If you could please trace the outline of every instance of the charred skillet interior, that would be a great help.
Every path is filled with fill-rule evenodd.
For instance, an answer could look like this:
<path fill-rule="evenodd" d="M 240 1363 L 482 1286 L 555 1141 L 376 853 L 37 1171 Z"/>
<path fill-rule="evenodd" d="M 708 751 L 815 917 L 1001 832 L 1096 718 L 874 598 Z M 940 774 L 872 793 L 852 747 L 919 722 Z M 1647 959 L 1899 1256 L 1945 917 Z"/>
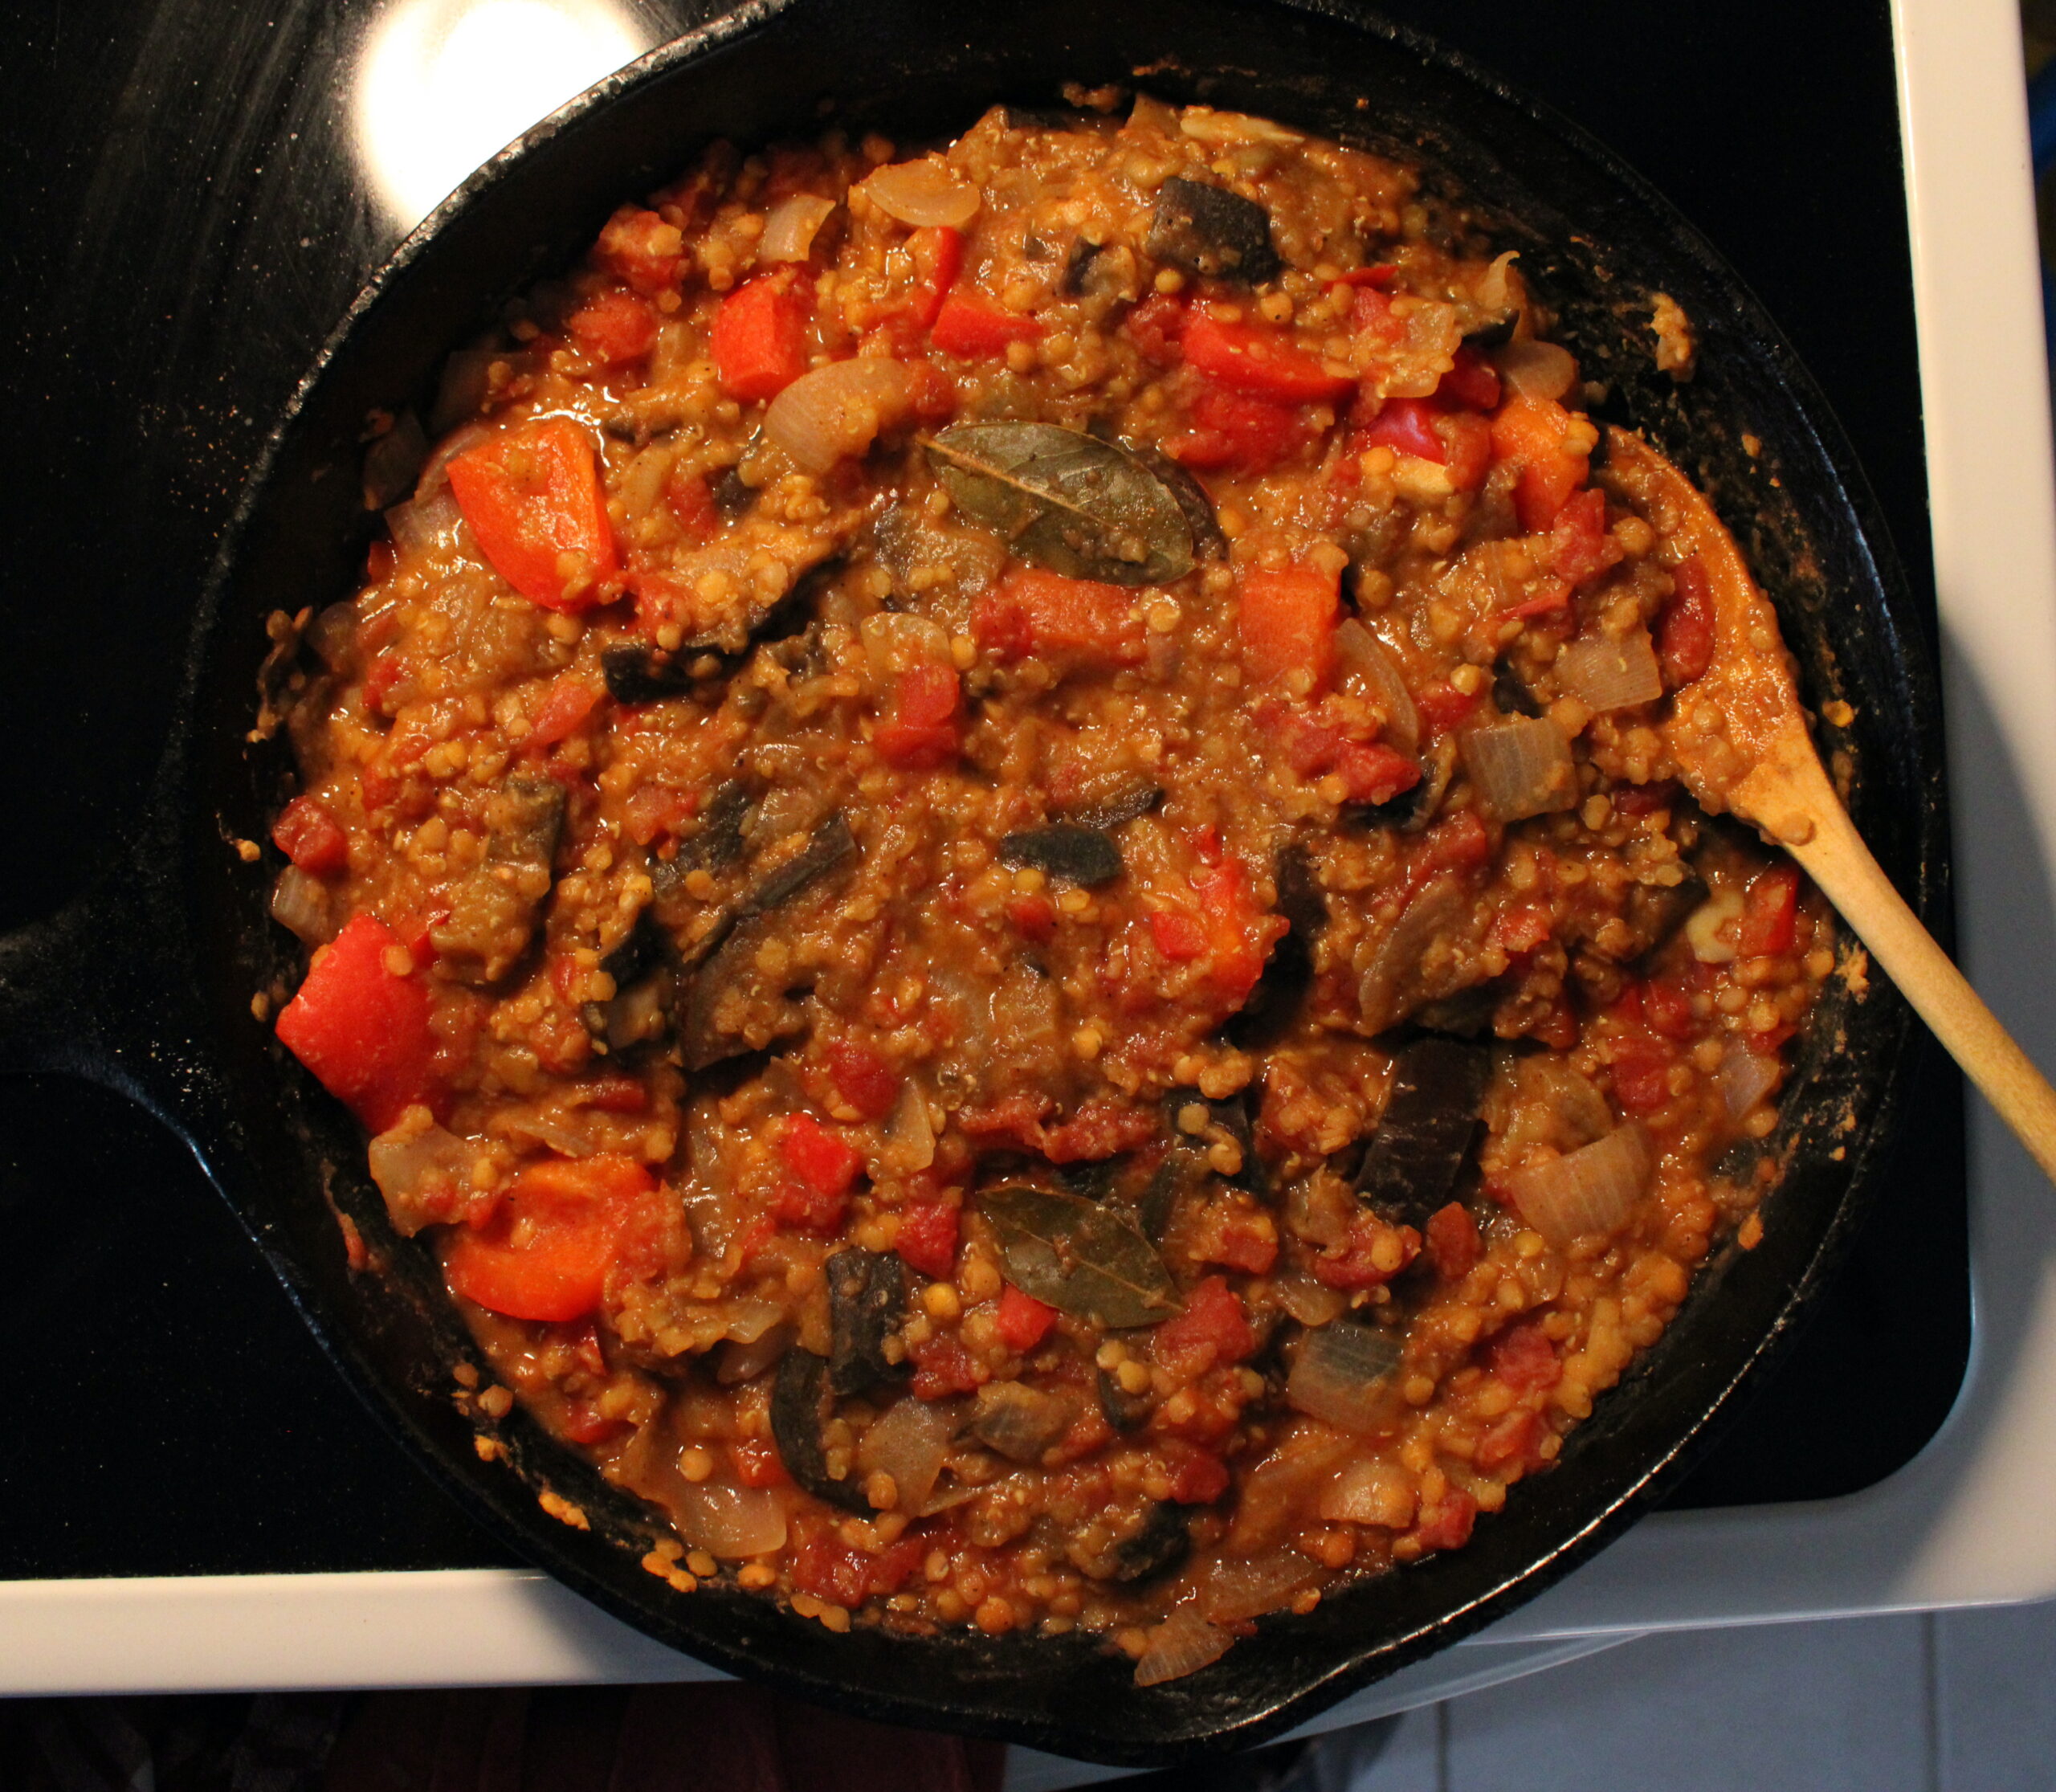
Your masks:
<path fill-rule="evenodd" d="M 145 851 L 153 876 L 126 887 L 127 928 L 151 946 L 132 1022 L 92 1021 L 100 1076 L 136 1088 L 186 1135 L 350 1378 L 464 1503 L 527 1553 L 627 1622 L 710 1661 L 870 1715 L 1001 1737 L 1090 1758 L 1147 1765 L 1263 1737 L 1504 1613 L 1602 1542 L 1792 1326 L 1852 1223 L 1902 1076 L 1910 1019 L 1890 990 L 1827 992 L 1800 1055 L 1781 1131 L 1792 1166 L 1765 1206 L 1764 1242 L 1715 1258 L 1663 1341 L 1467 1549 L 1365 1584 L 1301 1617 L 1271 1618 L 1214 1671 L 1143 1691 L 1090 1640 L 834 1635 L 743 1594 L 677 1595 L 638 1565 L 651 1534 L 642 1510 L 514 1413 L 500 1427 L 506 1463 L 483 1463 L 446 1390 L 471 1348 L 427 1255 L 391 1235 L 354 1128 L 250 1015 L 247 993 L 292 965 L 292 942 L 267 920 L 267 873 L 243 864 L 226 839 L 261 837 L 285 787 L 286 753 L 248 740 L 267 612 L 329 602 L 352 589 L 372 525 L 358 488 L 364 418 L 423 394 L 442 355 L 508 293 L 573 254 L 619 198 L 658 183 L 714 135 L 748 142 L 818 130 L 827 100 L 839 121 L 912 137 L 959 131 L 994 99 L 1050 104 L 1065 82 L 1144 81 L 1165 98 L 1250 111 L 1409 156 L 1485 211 L 1560 316 L 1560 336 L 1612 394 L 1600 416 L 1642 428 L 1712 496 L 1777 603 L 1812 701 L 1845 699 L 1855 719 L 1822 741 L 1850 768 L 1851 807 L 1882 860 L 1924 908 L 1943 894 L 1937 700 L 1905 598 L 1833 421 L 1767 318 L 1707 247 L 1623 168 L 1483 76 L 1359 13 L 1281 0 L 1142 0 L 1116 9 L 1042 0 L 996 16 L 896 1 L 793 0 L 752 8 L 652 55 L 482 173 L 415 238 L 345 322 L 272 446 L 200 616 L 182 724 Z M 1649 293 L 1676 296 L 1701 332 L 1699 378 L 1676 388 L 1649 360 Z M 389 1273 L 355 1276 L 345 1265 L 335 1212 L 349 1213 Z M 584 1508 L 593 1529 L 569 1529 L 536 1504 L 546 1487 Z M 81 957 L 95 945 L 83 923 L 68 937 Z"/>

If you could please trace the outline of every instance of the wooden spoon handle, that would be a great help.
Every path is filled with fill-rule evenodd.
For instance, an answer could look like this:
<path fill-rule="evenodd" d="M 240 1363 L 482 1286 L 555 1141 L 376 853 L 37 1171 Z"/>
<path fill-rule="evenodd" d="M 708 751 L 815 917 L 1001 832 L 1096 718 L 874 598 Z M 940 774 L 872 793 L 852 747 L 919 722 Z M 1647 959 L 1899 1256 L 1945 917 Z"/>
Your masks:
<path fill-rule="evenodd" d="M 2056 1092 L 1907 906 L 1867 848 L 1809 747 L 1804 769 L 1786 757 L 1780 767 L 1785 803 L 1763 802 L 1752 818 L 1780 839 L 1871 952 L 1875 959 L 2052 1181 L 2056 1181 Z M 1736 790 L 1737 811 L 1744 811 L 1751 779 Z"/>

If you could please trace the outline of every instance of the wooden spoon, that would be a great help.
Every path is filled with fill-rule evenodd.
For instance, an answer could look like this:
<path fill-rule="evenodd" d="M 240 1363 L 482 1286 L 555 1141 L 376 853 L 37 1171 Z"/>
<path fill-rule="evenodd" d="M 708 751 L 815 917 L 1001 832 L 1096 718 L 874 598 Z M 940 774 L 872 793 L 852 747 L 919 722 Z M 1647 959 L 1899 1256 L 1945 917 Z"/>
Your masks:
<path fill-rule="evenodd" d="M 2056 1181 L 2056 1093 L 1902 900 L 1869 851 L 1837 795 L 1811 741 L 1772 609 L 1749 574 L 1737 547 L 1703 496 L 1672 464 L 1638 436 L 1609 427 L 1605 480 L 1668 539 L 1698 557 L 1708 579 L 1715 608 L 1715 647 L 1708 671 L 1680 693 L 1662 732 L 1692 794 L 1709 813 L 1728 809 L 1789 851 L 1812 879 L 2050 1178 Z"/>

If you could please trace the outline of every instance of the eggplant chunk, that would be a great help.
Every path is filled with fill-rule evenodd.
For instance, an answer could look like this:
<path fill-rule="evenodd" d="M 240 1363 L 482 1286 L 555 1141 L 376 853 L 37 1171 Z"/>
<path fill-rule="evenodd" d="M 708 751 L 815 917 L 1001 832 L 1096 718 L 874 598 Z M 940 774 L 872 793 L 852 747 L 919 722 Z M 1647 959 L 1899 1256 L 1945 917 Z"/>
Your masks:
<path fill-rule="evenodd" d="M 1181 1179 L 1184 1187 L 1195 1187 L 1213 1173 L 1207 1155 L 1214 1144 L 1231 1141 L 1240 1150 L 1240 1167 L 1222 1179 L 1255 1194 L 1266 1193 L 1270 1186 L 1267 1168 L 1256 1149 L 1247 1089 L 1218 1100 L 1211 1100 L 1196 1088 L 1177 1088 L 1167 1092 L 1162 1107 L 1173 1146 L 1172 1162 L 1185 1164 Z M 1194 1105 L 1205 1108 L 1206 1118 L 1197 1132 L 1187 1129 Z"/>
<path fill-rule="evenodd" d="M 1109 1425 L 1117 1432 L 1126 1433 L 1135 1431 L 1147 1419 L 1153 1406 L 1152 1397 L 1146 1386 L 1141 1393 L 1130 1394 L 1123 1387 L 1117 1377 L 1101 1369 L 1097 1371 L 1096 1394 L 1101 1414 Z"/>
<path fill-rule="evenodd" d="M 705 682 L 695 678 L 691 664 L 646 643 L 623 643 L 605 647 L 602 654 L 602 669 L 608 692 L 618 703 L 642 704 L 690 696 Z"/>
<path fill-rule="evenodd" d="M 1397 1055 L 1389 1099 L 1356 1178 L 1356 1192 L 1368 1204 L 1394 1223 L 1419 1224 L 1448 1201 L 1475 1146 L 1482 1123 L 1479 1110 L 1490 1073 L 1490 1058 L 1484 1048 L 1433 1035 L 1409 1043 Z"/>
<path fill-rule="evenodd" d="M 1174 176 L 1164 181 L 1144 247 L 1150 255 L 1190 272 L 1258 286 L 1277 277 L 1282 264 L 1271 241 L 1270 218 L 1262 206 L 1234 192 Z"/>
<path fill-rule="evenodd" d="M 822 1431 L 831 1409 L 829 1361 L 796 1345 L 789 1348 L 779 1361 L 770 1406 L 773 1436 L 786 1471 L 801 1488 L 826 1503 L 867 1517 L 872 1510 L 857 1480 L 830 1476 Z"/>
<path fill-rule="evenodd" d="M 1078 1414 L 1077 1403 L 1064 1395 L 1036 1390 L 1015 1381 L 989 1382 L 980 1388 L 970 1430 L 981 1443 L 1010 1460 L 1024 1464 L 1039 1464 L 1045 1451 L 1063 1438 Z"/>
<path fill-rule="evenodd" d="M 1135 819 L 1157 807 L 1165 794 L 1161 786 L 1145 780 L 1091 798 L 1066 813 L 1067 822 L 1094 830 L 1106 831 Z"/>
<path fill-rule="evenodd" d="M 1299 1017 L 1312 988 L 1314 978 L 1314 944 L 1329 920 L 1327 902 L 1305 847 L 1295 843 L 1279 851 L 1275 865 L 1276 910 L 1288 921 L 1288 932 L 1276 942 L 1254 990 L 1228 1027 L 1234 1044 L 1246 1051 L 1263 1051 L 1279 1043 Z"/>
<path fill-rule="evenodd" d="M 1111 882 L 1120 876 L 1126 867 L 1119 849 L 1103 831 L 1073 823 L 1059 823 L 1006 834 L 998 843 L 998 856 L 1002 863 L 1015 867 L 1038 870 L 1054 880 L 1090 888 Z"/>
<path fill-rule="evenodd" d="M 1108 1550 L 1099 1578 L 1123 1583 L 1135 1583 L 1167 1571 L 1179 1564 L 1189 1552 L 1191 1541 L 1188 1515 L 1181 1508 L 1165 1500 L 1151 1505 L 1132 1529 Z"/>
<path fill-rule="evenodd" d="M 488 801 L 485 818 L 487 837 L 487 858 L 450 892 L 448 913 L 431 929 L 430 939 L 445 966 L 461 981 L 479 986 L 498 982 L 527 953 L 553 880 L 552 865 L 565 814 L 565 790 L 550 779 L 517 775 L 505 779 Z"/>
<path fill-rule="evenodd" d="M 851 866 L 859 850 L 846 820 L 838 813 L 822 823 L 802 851 L 772 870 L 749 890 L 696 948 L 697 957 L 683 968 L 678 1006 L 681 1045 L 686 1068 L 696 1071 L 799 1031 L 802 1018 L 788 998 L 795 986 L 784 973 L 773 977 L 759 966 L 759 949 L 781 923 L 779 910 L 807 892 L 818 891 Z"/>
<path fill-rule="evenodd" d="M 702 812 L 699 830 L 680 844 L 678 857 L 688 867 L 715 871 L 724 869 L 740 861 L 744 850 L 744 831 L 753 803 L 747 788 L 738 781 L 731 780 L 717 787 Z"/>
<path fill-rule="evenodd" d="M 828 1372 L 829 1387 L 836 1396 L 851 1395 L 911 1374 L 910 1364 L 894 1361 L 886 1353 L 886 1341 L 897 1333 L 906 1319 L 908 1290 L 904 1266 L 898 1255 L 854 1248 L 836 1253 L 824 1263 L 830 1311 L 831 1348 Z"/>

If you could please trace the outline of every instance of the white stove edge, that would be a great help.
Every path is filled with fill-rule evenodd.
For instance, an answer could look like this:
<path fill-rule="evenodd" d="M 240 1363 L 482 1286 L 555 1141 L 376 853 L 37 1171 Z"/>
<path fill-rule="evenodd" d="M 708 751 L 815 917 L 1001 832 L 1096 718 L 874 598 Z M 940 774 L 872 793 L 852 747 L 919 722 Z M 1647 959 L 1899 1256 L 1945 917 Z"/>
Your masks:
<path fill-rule="evenodd" d="M 1942 615 L 1961 949 L 1972 980 L 2038 1063 L 2056 1057 L 2056 502 L 2019 29 L 2014 0 L 1893 0 L 1937 576 Z M 1879 1486 L 1846 1499 L 1805 1504 L 1653 1515 L 1586 1567 L 1483 1635 L 1343 1702 L 1308 1729 L 1370 1719 L 1535 1670 L 1646 1631 L 2023 1600 L 2056 1594 L 2056 1527 L 2042 1523 L 2056 1471 L 2056 1202 L 2029 1161 L 1982 1104 L 1973 1104 L 1970 1138 L 1975 1344 L 1964 1390 L 1944 1431 L 1914 1463 Z M 484 1570 L 0 1582 L 0 1694 L 620 1682 L 717 1677 L 713 1669 L 645 1639 L 533 1570 Z M 1038 1771 L 1010 1777 L 1020 1790 L 1071 1782 Z"/>

